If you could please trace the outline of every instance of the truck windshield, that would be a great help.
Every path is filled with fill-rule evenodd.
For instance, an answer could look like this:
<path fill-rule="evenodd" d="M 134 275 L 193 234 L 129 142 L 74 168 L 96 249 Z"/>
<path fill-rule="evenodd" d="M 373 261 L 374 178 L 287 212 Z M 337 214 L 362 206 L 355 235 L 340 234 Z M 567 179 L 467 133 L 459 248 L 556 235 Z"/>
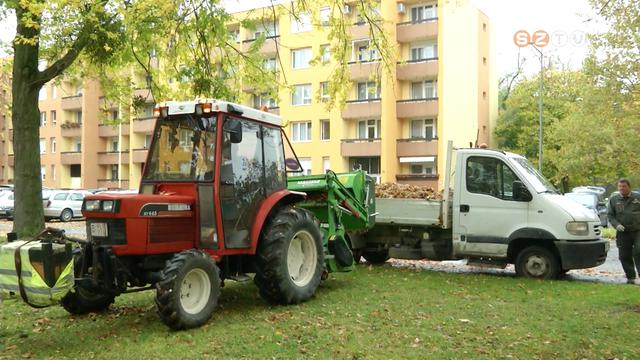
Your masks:
<path fill-rule="evenodd" d="M 181 181 L 213 181 L 216 137 L 216 119 L 215 114 L 209 114 L 205 116 L 188 114 L 168 117 L 160 119 L 154 137 L 143 179 L 150 181 L 170 180 Z"/>
<path fill-rule="evenodd" d="M 532 165 L 526 158 L 520 157 L 510 157 L 511 162 L 519 169 L 522 174 L 534 188 L 537 193 L 546 192 L 559 193 L 559 191 L 541 174 Z"/>

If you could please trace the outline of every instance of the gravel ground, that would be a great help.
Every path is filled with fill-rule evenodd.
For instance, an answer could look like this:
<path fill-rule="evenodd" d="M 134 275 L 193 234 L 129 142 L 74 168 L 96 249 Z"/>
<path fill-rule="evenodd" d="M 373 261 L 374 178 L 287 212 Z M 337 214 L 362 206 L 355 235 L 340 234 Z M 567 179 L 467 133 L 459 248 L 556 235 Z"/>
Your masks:
<path fill-rule="evenodd" d="M 466 265 L 466 260 L 452 261 L 406 260 L 392 259 L 387 262 L 387 266 L 406 268 L 457 273 L 479 273 L 494 274 L 500 276 L 515 276 L 515 271 L 513 265 L 508 265 L 505 269 L 469 266 Z M 611 246 L 605 263 L 595 268 L 570 271 L 565 277 L 566 280 L 592 281 L 596 282 L 617 283 L 625 283 L 626 279 L 618 258 L 618 250 L 615 244 L 615 241 L 611 241 Z M 74 220 L 67 223 L 56 221 L 47 222 L 47 226 L 64 229 L 67 235 L 83 238 L 86 237 L 85 221 L 81 220 Z M 11 231 L 13 225 L 11 221 L 5 220 L 0 220 L 0 236 L 5 236 L 7 232 Z"/>

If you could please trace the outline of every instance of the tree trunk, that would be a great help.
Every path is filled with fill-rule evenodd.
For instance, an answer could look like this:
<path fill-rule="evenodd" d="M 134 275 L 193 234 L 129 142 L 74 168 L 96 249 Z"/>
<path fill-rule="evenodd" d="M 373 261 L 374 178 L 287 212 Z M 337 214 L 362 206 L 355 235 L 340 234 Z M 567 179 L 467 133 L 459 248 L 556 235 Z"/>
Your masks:
<path fill-rule="evenodd" d="M 13 138 L 15 195 L 13 231 L 17 232 L 21 238 L 35 235 L 44 228 L 44 219 L 41 188 L 42 190 L 39 143 L 39 119 L 38 96 L 41 85 L 37 82 L 39 49 L 37 44 L 33 45 L 14 42 L 14 56 L 12 86 L 12 120 L 14 132 Z M 22 25 L 22 21 L 17 21 L 17 35 L 27 39 L 39 38 L 39 31 Z M 16 10 L 17 19 L 21 19 L 25 12 L 19 5 Z"/>

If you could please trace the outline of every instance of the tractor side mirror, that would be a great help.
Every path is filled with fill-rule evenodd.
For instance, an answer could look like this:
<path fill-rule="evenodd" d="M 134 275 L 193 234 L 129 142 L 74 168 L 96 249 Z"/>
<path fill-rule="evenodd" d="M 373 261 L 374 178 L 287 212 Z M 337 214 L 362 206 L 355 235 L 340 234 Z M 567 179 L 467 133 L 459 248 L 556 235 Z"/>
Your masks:
<path fill-rule="evenodd" d="M 520 181 L 514 181 L 512 184 L 513 199 L 517 201 L 519 201 L 528 202 L 532 200 L 532 196 L 531 194 L 524 184 Z"/>
<path fill-rule="evenodd" d="M 231 143 L 237 144 L 242 142 L 242 124 L 240 120 L 232 118 L 227 118 L 224 124 L 224 131 L 230 133 L 230 139 Z"/>
<path fill-rule="evenodd" d="M 285 161 L 285 163 L 287 170 L 292 171 L 300 171 L 301 169 L 299 162 L 294 158 L 287 158 Z"/>

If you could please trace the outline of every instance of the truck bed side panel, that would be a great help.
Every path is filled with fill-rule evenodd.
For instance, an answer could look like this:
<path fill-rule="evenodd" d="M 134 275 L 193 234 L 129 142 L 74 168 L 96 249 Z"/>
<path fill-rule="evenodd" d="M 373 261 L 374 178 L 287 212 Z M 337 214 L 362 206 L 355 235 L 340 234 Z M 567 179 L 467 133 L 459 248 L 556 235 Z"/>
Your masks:
<path fill-rule="evenodd" d="M 398 199 L 376 198 L 376 211 L 377 209 L 376 223 L 385 224 L 413 225 L 432 226 L 441 226 L 441 201 L 413 199 Z"/>

